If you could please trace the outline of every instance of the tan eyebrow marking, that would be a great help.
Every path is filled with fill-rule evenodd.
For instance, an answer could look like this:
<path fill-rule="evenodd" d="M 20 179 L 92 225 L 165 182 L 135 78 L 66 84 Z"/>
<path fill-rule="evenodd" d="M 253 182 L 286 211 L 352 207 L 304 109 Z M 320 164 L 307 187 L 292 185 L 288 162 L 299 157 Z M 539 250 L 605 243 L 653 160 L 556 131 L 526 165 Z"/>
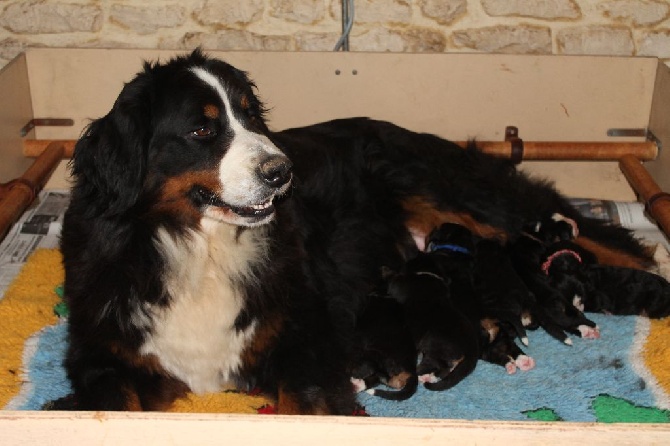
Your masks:
<path fill-rule="evenodd" d="M 220 115 L 220 108 L 214 105 L 210 104 L 204 107 L 204 113 L 205 117 L 212 119 L 217 119 Z"/>
<path fill-rule="evenodd" d="M 247 95 L 243 95 L 240 103 L 242 108 L 246 110 L 247 109 L 249 108 L 250 104 Z"/>

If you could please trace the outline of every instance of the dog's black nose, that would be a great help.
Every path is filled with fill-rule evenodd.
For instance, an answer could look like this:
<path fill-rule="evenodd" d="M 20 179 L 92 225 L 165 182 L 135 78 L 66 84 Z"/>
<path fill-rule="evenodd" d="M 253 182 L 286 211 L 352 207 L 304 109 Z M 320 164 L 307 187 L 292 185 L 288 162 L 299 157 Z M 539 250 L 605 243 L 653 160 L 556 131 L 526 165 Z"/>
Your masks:
<path fill-rule="evenodd" d="M 291 178 L 292 163 L 288 158 L 282 155 L 271 155 L 262 160 L 257 167 L 257 175 L 268 185 L 275 188 L 279 188 L 288 182 Z"/>

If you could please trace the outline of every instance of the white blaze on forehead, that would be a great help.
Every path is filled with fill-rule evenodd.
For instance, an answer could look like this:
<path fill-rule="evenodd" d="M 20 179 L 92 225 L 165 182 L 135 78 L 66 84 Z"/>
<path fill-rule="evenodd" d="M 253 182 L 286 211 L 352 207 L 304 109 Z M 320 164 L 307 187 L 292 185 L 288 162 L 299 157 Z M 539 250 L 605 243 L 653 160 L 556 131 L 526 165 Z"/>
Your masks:
<path fill-rule="evenodd" d="M 263 198 L 258 190 L 263 186 L 256 174 L 256 168 L 261 160 L 270 154 L 283 154 L 266 136 L 246 129 L 234 115 L 232 104 L 224 86 L 216 76 L 201 67 L 195 67 L 190 69 L 197 77 L 208 85 L 216 92 L 223 103 L 228 123 L 233 136 L 228 151 L 220 162 L 219 172 L 222 185 L 222 199 L 229 204 L 244 206 L 251 204 L 256 204 L 256 200 Z"/>

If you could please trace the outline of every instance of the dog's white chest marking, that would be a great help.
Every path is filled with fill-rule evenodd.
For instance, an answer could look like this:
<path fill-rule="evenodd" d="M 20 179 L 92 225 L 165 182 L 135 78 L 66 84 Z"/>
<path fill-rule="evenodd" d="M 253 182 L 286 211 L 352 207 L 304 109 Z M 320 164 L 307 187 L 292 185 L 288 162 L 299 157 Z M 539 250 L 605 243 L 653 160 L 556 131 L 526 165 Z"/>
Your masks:
<path fill-rule="evenodd" d="M 159 231 L 156 242 L 166 259 L 165 283 L 172 300 L 167 307 L 156 306 L 145 308 L 151 333 L 141 348 L 141 353 L 156 355 L 167 372 L 187 383 L 193 392 L 199 393 L 219 391 L 228 384 L 241 365 L 241 354 L 255 332 L 255 321 L 239 332 L 235 327 L 235 321 L 244 304 L 242 291 L 235 284 L 254 280 L 249 266 L 262 259 L 266 252 L 262 227 L 245 231 L 237 238 L 234 227 L 209 220 L 202 220 L 203 231 L 191 232 L 187 238 L 175 239 L 164 231 Z"/>

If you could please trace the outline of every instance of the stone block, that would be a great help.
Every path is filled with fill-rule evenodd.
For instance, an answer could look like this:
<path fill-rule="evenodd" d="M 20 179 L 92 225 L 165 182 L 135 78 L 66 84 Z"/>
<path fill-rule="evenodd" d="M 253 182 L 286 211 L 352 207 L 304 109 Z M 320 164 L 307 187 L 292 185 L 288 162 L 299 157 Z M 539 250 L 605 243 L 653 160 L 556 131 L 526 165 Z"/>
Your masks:
<path fill-rule="evenodd" d="M 467 13 L 467 0 L 421 0 L 419 5 L 424 16 L 436 21 L 441 24 L 448 25 L 453 23 Z"/>
<path fill-rule="evenodd" d="M 102 28 L 103 14 L 101 8 L 96 4 L 80 4 L 56 2 L 41 0 L 32 0 L 30 1 L 21 1 L 9 4 L 0 14 L 0 26 L 15 33 L 22 34 L 48 34 L 78 32 L 97 32 Z"/>
<path fill-rule="evenodd" d="M 314 24 L 324 19 L 326 11 L 326 7 L 325 0 L 272 0 L 270 4 L 270 15 L 277 18 L 291 22 L 295 22 L 303 24 Z"/>
<path fill-rule="evenodd" d="M 451 42 L 454 47 L 461 49 L 470 49 L 483 52 L 502 53 L 545 54 L 552 54 L 552 37 L 550 28 L 530 25 L 522 25 L 520 26 L 495 26 L 455 31 L 451 37 Z"/>
<path fill-rule="evenodd" d="M 218 28 L 224 28 L 230 25 L 245 25 L 259 20 L 262 16 L 264 11 L 265 5 L 263 0 L 205 0 L 204 4 L 193 12 L 194 19 L 201 24 L 206 25 L 212 25 Z"/>
<path fill-rule="evenodd" d="M 661 22 L 668 18 L 670 14 L 670 6 L 667 1 L 655 0 L 609 0 L 598 3 L 597 8 L 604 16 L 613 20 L 636 26 L 646 26 L 656 24 Z"/>
<path fill-rule="evenodd" d="M 581 26 L 563 29 L 558 31 L 557 36 L 557 44 L 559 54 L 593 55 L 614 55 L 629 56 L 634 54 L 635 48 L 631 31 L 627 27 L 615 26 Z"/>
<path fill-rule="evenodd" d="M 487 14 L 493 16 L 507 16 L 526 17 L 545 20 L 578 19 L 582 14 L 579 5 L 573 0 L 481 0 L 482 7 Z"/>
<path fill-rule="evenodd" d="M 174 4 L 170 5 L 154 6 L 135 6 L 116 4 L 111 6 L 110 15 L 110 21 L 135 32 L 138 34 L 143 35 L 155 33 L 159 28 L 173 28 L 184 24 L 186 20 L 185 11 L 183 7 Z"/>

